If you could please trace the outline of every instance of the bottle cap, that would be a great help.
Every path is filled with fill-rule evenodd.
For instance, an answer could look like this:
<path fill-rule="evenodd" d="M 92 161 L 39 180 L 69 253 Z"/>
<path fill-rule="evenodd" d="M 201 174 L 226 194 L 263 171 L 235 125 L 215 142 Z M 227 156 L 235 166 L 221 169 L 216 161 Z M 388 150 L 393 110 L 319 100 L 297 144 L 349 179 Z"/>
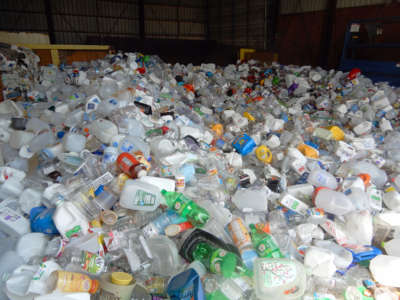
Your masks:
<path fill-rule="evenodd" d="M 111 275 L 111 281 L 113 284 L 120 285 L 129 285 L 133 280 L 132 274 L 131 276 L 130 274 L 123 272 L 113 272 Z"/>

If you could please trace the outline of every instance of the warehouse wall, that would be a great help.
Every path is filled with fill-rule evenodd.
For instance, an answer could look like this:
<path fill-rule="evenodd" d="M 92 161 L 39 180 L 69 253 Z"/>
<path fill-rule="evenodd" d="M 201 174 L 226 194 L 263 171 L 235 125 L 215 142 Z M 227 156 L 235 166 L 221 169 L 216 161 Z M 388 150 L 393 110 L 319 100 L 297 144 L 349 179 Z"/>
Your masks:
<path fill-rule="evenodd" d="M 260 50 L 265 50 L 273 48 L 274 32 L 274 28 L 276 21 L 276 15 L 279 1 L 273 0 L 215 0 L 210 2 L 209 14 L 210 37 L 226 45 L 230 45 L 238 48 L 243 47 L 254 48 Z"/>
<path fill-rule="evenodd" d="M 96 36 L 100 44 L 105 37 L 139 37 L 139 0 L 59 0 L 55 1 L 47 0 L 0 0 L 0 10 L 2 17 L 0 21 L 0 30 L 13 31 L 49 32 L 46 9 L 48 9 L 53 23 L 56 43 L 86 44 L 89 37 Z M 146 38 L 206 39 L 206 0 L 166 0 L 144 1 L 144 10 L 145 34 Z"/>
<path fill-rule="evenodd" d="M 324 22 L 327 15 L 321 3 L 325 2 L 326 6 L 326 0 L 316 1 L 303 0 L 297 1 L 283 0 L 281 3 L 281 14 L 279 18 L 278 29 L 278 36 L 279 62 L 286 64 L 295 64 L 302 65 L 309 64 L 314 66 L 319 65 L 321 57 L 321 41 Z M 374 0 L 338 0 L 338 7 L 335 12 L 332 37 L 328 62 L 328 67 L 333 68 L 338 67 L 343 46 L 346 27 L 351 20 L 383 17 L 400 16 L 400 3 Z M 396 34 L 398 43 L 398 30 L 388 28 L 394 32 L 388 34 Z M 360 6 L 379 2 L 383 4 L 377 5 Z M 293 3 L 298 3 L 295 7 Z"/>

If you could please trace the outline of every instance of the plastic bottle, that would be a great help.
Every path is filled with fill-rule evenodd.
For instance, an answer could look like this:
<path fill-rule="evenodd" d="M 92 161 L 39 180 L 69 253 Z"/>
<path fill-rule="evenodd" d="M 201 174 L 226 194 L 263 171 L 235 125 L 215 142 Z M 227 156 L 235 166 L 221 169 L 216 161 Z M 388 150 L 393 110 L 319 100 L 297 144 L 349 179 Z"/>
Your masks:
<path fill-rule="evenodd" d="M 356 210 L 351 200 L 345 194 L 338 192 L 325 188 L 316 188 L 314 196 L 314 202 L 316 207 L 321 208 L 326 212 L 334 214 L 338 216 L 344 215 L 350 212 Z"/>
<path fill-rule="evenodd" d="M 54 290 L 56 289 L 61 292 L 71 293 L 83 292 L 87 292 L 91 294 L 95 294 L 99 287 L 99 283 L 97 280 L 93 280 L 88 276 L 80 273 L 76 273 L 64 271 L 56 271 L 51 274 L 49 279 L 47 283 L 49 290 Z"/>
<path fill-rule="evenodd" d="M 126 174 L 132 178 L 139 178 L 143 176 L 147 175 L 146 167 L 137 160 L 134 155 L 130 154 L 131 153 L 124 152 L 119 155 L 117 159 L 117 164 L 120 169 Z"/>
<path fill-rule="evenodd" d="M 259 257 L 276 258 L 283 258 L 283 256 L 277 244 L 272 236 L 263 231 L 257 229 L 255 225 L 254 224 L 250 224 L 251 235 L 251 239 L 254 247 Z"/>
<path fill-rule="evenodd" d="M 372 274 L 373 278 L 379 283 L 386 286 L 396 287 L 400 287 L 400 258 L 395 256 L 383 255 L 379 255 L 370 261 L 369 269 Z"/>
<path fill-rule="evenodd" d="M 244 224 L 241 218 L 236 217 L 229 223 L 227 227 L 230 234 L 235 245 L 239 250 L 242 259 L 244 263 L 249 269 L 253 269 L 253 261 L 257 258 L 257 254 L 253 247 L 251 240 L 250 234 Z"/>
<path fill-rule="evenodd" d="M 326 171 L 319 168 L 314 168 L 310 173 L 308 177 L 308 183 L 309 183 L 317 187 L 326 187 L 330 189 L 335 190 L 336 189 L 338 185 L 336 179 L 333 175 Z"/>
<path fill-rule="evenodd" d="M 192 254 L 194 259 L 200 261 L 210 272 L 221 275 L 228 278 L 233 276 L 238 265 L 238 261 L 239 259 L 234 253 L 228 252 L 224 249 L 214 247 L 209 244 L 202 242 L 204 243 L 198 243 L 194 249 Z"/>
<path fill-rule="evenodd" d="M 203 208 L 199 206 L 191 200 L 185 197 L 183 194 L 175 192 L 169 192 L 165 190 L 162 190 L 161 193 L 169 207 L 176 212 L 181 216 L 186 218 L 195 226 L 199 227 L 203 227 L 207 222 L 209 218 L 208 212 Z"/>
<path fill-rule="evenodd" d="M 127 180 L 121 193 L 120 200 L 120 205 L 123 207 L 134 210 L 153 211 L 162 203 L 162 198 L 158 187 L 146 182 L 137 180 Z"/>
<path fill-rule="evenodd" d="M 105 259 L 97 254 L 75 248 L 67 248 L 62 255 L 58 260 L 61 266 L 62 266 L 68 270 L 71 270 L 79 272 L 84 272 L 91 275 L 98 275 L 105 271 L 107 266 Z"/>

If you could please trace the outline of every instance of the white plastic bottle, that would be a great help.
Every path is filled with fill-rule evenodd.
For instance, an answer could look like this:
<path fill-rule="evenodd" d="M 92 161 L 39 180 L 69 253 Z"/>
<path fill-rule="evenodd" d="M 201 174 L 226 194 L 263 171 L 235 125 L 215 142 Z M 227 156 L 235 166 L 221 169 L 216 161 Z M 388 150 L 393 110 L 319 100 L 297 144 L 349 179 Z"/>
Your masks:
<path fill-rule="evenodd" d="M 120 204 L 122 207 L 134 210 L 153 211 L 158 207 L 162 200 L 162 197 L 159 188 L 156 186 L 146 182 L 138 180 L 127 180 L 123 189 L 121 193 L 120 200 Z"/>
<path fill-rule="evenodd" d="M 345 194 L 328 189 L 324 188 L 316 189 L 316 194 L 314 200 L 316 207 L 324 209 L 326 212 L 334 214 L 338 216 L 344 215 L 356 209 L 355 208 L 351 200 Z"/>
<path fill-rule="evenodd" d="M 396 238 L 384 243 L 384 246 L 383 246 L 387 254 L 393 256 L 400 257 L 400 238 Z"/>
<path fill-rule="evenodd" d="M 309 183 L 317 187 L 326 187 L 331 189 L 334 190 L 336 189 L 338 185 L 336 179 L 333 175 L 326 171 L 319 168 L 314 168 L 311 172 L 308 177 L 308 183 Z"/>
<path fill-rule="evenodd" d="M 395 287 L 400 287 L 400 257 L 385 255 L 379 255 L 370 261 L 369 269 L 372 274 L 374 279 L 379 283 L 386 286 Z"/>

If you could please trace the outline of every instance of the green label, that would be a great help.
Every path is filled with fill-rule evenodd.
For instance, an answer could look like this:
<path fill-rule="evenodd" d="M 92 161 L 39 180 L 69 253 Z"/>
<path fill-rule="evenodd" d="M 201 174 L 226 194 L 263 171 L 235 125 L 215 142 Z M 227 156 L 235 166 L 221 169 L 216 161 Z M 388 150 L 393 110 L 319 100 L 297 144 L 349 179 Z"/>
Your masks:
<path fill-rule="evenodd" d="M 103 271 L 104 267 L 104 259 L 96 254 L 85 251 L 82 251 L 81 260 L 81 264 L 82 270 L 92 274 L 98 274 Z"/>
<path fill-rule="evenodd" d="M 283 257 L 281 253 L 279 248 L 271 236 L 268 235 L 259 242 L 256 246 L 256 250 L 257 254 L 261 257 L 266 257 L 281 258 Z"/>
<path fill-rule="evenodd" d="M 177 198 L 174 203 L 173 208 L 178 214 L 182 216 L 182 213 L 186 205 L 185 197 L 181 196 Z"/>
<path fill-rule="evenodd" d="M 217 274 L 221 274 L 222 272 L 221 267 L 222 269 L 222 263 L 224 258 L 227 254 L 228 253 L 226 250 L 222 249 L 216 249 L 218 250 L 214 251 L 211 257 L 210 264 L 210 271 L 213 273 Z"/>
<path fill-rule="evenodd" d="M 67 238 L 71 238 L 73 236 L 79 235 L 77 234 L 81 231 L 81 227 L 82 226 L 78 225 L 74 227 L 65 233 L 65 234 Z"/>
<path fill-rule="evenodd" d="M 137 190 L 135 196 L 136 204 L 134 205 L 139 206 L 154 206 L 156 201 L 156 195 L 153 194 L 142 190 Z"/>

